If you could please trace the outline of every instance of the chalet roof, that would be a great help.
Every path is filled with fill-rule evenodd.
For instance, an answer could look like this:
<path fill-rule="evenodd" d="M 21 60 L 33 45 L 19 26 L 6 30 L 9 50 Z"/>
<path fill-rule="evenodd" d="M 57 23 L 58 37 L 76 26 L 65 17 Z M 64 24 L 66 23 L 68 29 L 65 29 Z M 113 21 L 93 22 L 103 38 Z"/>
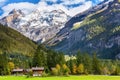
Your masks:
<path fill-rule="evenodd" d="M 44 67 L 32 67 L 32 70 L 44 70 Z"/>
<path fill-rule="evenodd" d="M 13 69 L 12 72 L 20 72 L 24 71 L 24 69 Z"/>

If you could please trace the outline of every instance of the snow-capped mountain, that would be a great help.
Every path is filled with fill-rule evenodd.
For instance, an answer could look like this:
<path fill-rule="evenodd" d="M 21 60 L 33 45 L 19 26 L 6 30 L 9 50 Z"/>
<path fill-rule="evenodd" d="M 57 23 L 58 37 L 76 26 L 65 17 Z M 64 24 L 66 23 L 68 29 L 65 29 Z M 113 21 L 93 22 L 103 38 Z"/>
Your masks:
<path fill-rule="evenodd" d="M 24 12 L 23 14 L 21 10 L 15 10 L 15 9 L 9 13 L 8 16 L 5 17 L 0 20 L 0 24 L 1 23 L 4 25 L 6 25 L 18 31 L 27 37 L 37 42 L 43 42 L 52 38 L 63 28 L 65 24 L 68 20 L 69 18 L 70 20 L 70 16 L 69 16 L 63 11 L 59 9 L 59 10 L 48 11 L 48 10 L 39 11 L 39 9 L 36 10 L 27 15 L 24 14 Z"/>

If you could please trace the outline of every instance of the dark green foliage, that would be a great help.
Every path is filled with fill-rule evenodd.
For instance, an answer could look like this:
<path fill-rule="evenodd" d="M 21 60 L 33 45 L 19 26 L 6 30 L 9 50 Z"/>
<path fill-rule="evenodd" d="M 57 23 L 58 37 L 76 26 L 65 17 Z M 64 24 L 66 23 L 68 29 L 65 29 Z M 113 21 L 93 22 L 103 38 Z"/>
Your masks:
<path fill-rule="evenodd" d="M 33 65 L 31 66 L 37 67 L 35 66 L 42 67 L 42 66 L 46 67 L 47 71 L 50 71 L 47 69 L 51 69 L 51 68 L 56 66 L 56 64 L 60 64 L 61 65 L 65 64 L 65 61 L 64 54 L 59 52 L 56 52 L 52 50 L 46 49 L 43 45 L 39 45 L 34 55 L 32 63 Z"/>
<path fill-rule="evenodd" d="M 76 56 L 76 59 L 78 70 L 80 70 L 81 72 L 82 68 L 80 65 L 81 63 L 84 67 L 84 74 L 89 74 L 102 75 L 100 74 L 105 75 L 120 75 L 120 60 L 115 60 L 101 59 L 97 58 L 97 56 L 95 52 L 92 57 L 87 54 L 83 54 L 79 51 Z M 73 70 L 69 67 L 71 71 Z"/>
<path fill-rule="evenodd" d="M 83 54 L 83 62 L 85 70 L 85 74 L 90 74 L 92 71 L 92 61 L 91 57 L 87 54 Z"/>
<path fill-rule="evenodd" d="M 46 66 L 46 60 L 47 62 L 46 58 L 47 54 L 43 49 L 42 51 L 41 46 L 38 46 L 38 47 L 34 55 L 33 60 L 33 65 L 31 66 L 36 67 L 41 67 Z"/>
<path fill-rule="evenodd" d="M 92 70 L 94 74 L 101 74 L 101 65 L 99 60 L 96 55 L 97 54 L 93 54 L 92 66 Z"/>
<path fill-rule="evenodd" d="M 77 66 L 82 63 L 83 63 L 83 56 L 80 52 L 79 50 L 76 56 Z"/>
<path fill-rule="evenodd" d="M 31 66 L 32 62 L 31 60 L 33 59 L 31 59 L 32 57 L 21 54 L 15 53 L 9 53 L 7 54 L 8 60 L 9 62 L 13 62 L 15 64 L 15 68 L 29 68 L 33 66 Z"/>
<path fill-rule="evenodd" d="M 47 59 L 47 64 L 49 68 L 49 69 L 56 66 L 56 64 L 60 64 L 61 65 L 65 63 L 65 61 L 64 54 L 59 52 L 56 52 L 52 50 L 48 50 Z"/>
<path fill-rule="evenodd" d="M 10 74 L 10 70 L 8 66 L 8 60 L 5 52 L 4 54 L 0 54 L 0 75 L 6 75 Z"/>
<path fill-rule="evenodd" d="M 92 62 L 91 57 L 87 54 L 82 54 L 79 50 L 76 56 L 77 66 L 79 66 L 79 64 L 83 64 L 85 68 L 85 70 L 87 73 L 91 73 L 92 66 Z"/>
<path fill-rule="evenodd" d="M 57 63 L 56 58 L 57 55 L 54 51 L 50 50 L 49 49 L 49 53 L 47 55 L 47 64 L 49 67 L 49 69 L 56 66 Z"/>
<path fill-rule="evenodd" d="M 74 74 L 73 70 L 74 64 L 75 66 L 77 61 L 75 60 L 70 59 L 70 60 L 66 62 L 66 63 L 70 70 L 71 74 Z"/>
<path fill-rule="evenodd" d="M 36 44 L 24 36 L 22 35 L 18 32 L 8 27 L 6 27 L 0 24 L 0 54 L 4 52 L 11 53 L 19 53 L 25 55 L 32 56 L 35 51 L 36 47 L 37 47 Z"/>

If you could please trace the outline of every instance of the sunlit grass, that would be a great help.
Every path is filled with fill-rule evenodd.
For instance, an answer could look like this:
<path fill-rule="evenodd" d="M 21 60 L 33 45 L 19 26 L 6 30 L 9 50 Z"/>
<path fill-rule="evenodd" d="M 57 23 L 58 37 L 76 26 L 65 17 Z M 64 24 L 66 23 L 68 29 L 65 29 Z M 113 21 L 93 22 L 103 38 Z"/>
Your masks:
<path fill-rule="evenodd" d="M 0 76 L 0 80 L 119 80 L 120 78 L 120 76 L 96 76 L 92 75 L 94 76 L 76 76 L 62 77 L 32 77 L 28 78 L 25 76 Z"/>

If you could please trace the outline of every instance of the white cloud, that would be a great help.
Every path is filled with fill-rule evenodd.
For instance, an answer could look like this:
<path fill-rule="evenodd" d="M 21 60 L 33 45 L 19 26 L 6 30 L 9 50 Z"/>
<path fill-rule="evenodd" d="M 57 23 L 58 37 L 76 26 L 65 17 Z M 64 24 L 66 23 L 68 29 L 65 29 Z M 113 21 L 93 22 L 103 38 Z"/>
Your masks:
<path fill-rule="evenodd" d="M 42 0 L 37 4 L 35 4 L 27 2 L 13 3 L 7 5 L 3 7 L 2 8 L 3 12 L 4 10 L 4 14 L 0 17 L 6 16 L 11 10 L 16 9 L 20 9 L 24 12 L 26 13 L 30 13 L 32 11 L 36 9 L 38 9 L 42 11 L 42 10 L 46 10 L 46 9 L 50 11 L 52 10 L 59 9 L 60 9 L 66 12 L 68 15 L 73 16 L 79 13 L 88 9 L 92 6 L 92 1 L 80 0 L 60 0 L 63 2 L 59 4 L 54 3 L 53 5 L 48 5 L 46 1 L 58 2 L 57 1 L 59 0 Z M 79 4 L 77 3 L 82 3 L 82 5 L 75 7 L 67 7 L 67 5 Z M 0 0 L 1 1 L 6 1 L 4 0 Z"/>
<path fill-rule="evenodd" d="M 24 2 L 20 2 L 22 3 L 15 3 L 9 4 L 6 6 L 2 7 L 2 9 L 4 12 L 4 14 L 0 17 L 3 17 L 7 15 L 8 15 L 8 13 L 14 9 L 19 9 L 23 11 L 23 12 L 27 14 L 28 13 L 32 11 L 36 8 L 37 5 L 32 3 Z"/>
<path fill-rule="evenodd" d="M 0 3 L 3 2 L 7 1 L 5 0 L 0 0 Z"/>
<path fill-rule="evenodd" d="M 7 0 L 6 0 L 0 0 L 0 7 L 4 5 L 6 1 L 7 3 Z"/>
<path fill-rule="evenodd" d="M 45 2 L 47 1 L 54 2 L 54 3 L 58 1 L 59 0 L 41 0 Z"/>
<path fill-rule="evenodd" d="M 81 3 L 83 3 L 87 0 L 63 0 L 63 4 L 68 5 Z"/>
<path fill-rule="evenodd" d="M 57 4 L 49 5 L 48 6 L 46 2 L 39 2 L 37 6 L 37 8 L 39 11 L 46 10 L 51 11 L 57 9 L 55 10 L 60 9 L 64 11 L 64 12 L 69 13 L 68 9 L 64 6 L 61 4 Z M 69 15 L 69 14 L 68 13 L 68 15 Z"/>
<path fill-rule="evenodd" d="M 101 1 L 105 1 L 103 0 L 98 0 Z"/>
<path fill-rule="evenodd" d="M 85 2 L 83 5 L 70 9 L 69 11 L 71 16 L 73 16 L 88 9 L 91 7 L 92 7 L 92 2 L 90 1 Z"/>
<path fill-rule="evenodd" d="M 49 10 L 60 9 L 66 12 L 68 15 L 73 16 L 79 13 L 88 9 L 92 6 L 92 2 L 91 1 L 79 0 L 63 0 L 63 3 L 59 4 L 47 5 L 46 1 L 54 1 L 54 2 L 58 0 L 42 0 L 42 1 L 38 3 L 38 9 L 42 11 L 43 10 L 47 10 L 45 9 Z M 82 3 L 84 4 L 77 7 L 75 7 L 69 8 L 65 6 L 66 5 L 70 4 L 68 5 L 72 4 L 70 5 L 75 4 L 79 4 L 77 3 Z"/>

